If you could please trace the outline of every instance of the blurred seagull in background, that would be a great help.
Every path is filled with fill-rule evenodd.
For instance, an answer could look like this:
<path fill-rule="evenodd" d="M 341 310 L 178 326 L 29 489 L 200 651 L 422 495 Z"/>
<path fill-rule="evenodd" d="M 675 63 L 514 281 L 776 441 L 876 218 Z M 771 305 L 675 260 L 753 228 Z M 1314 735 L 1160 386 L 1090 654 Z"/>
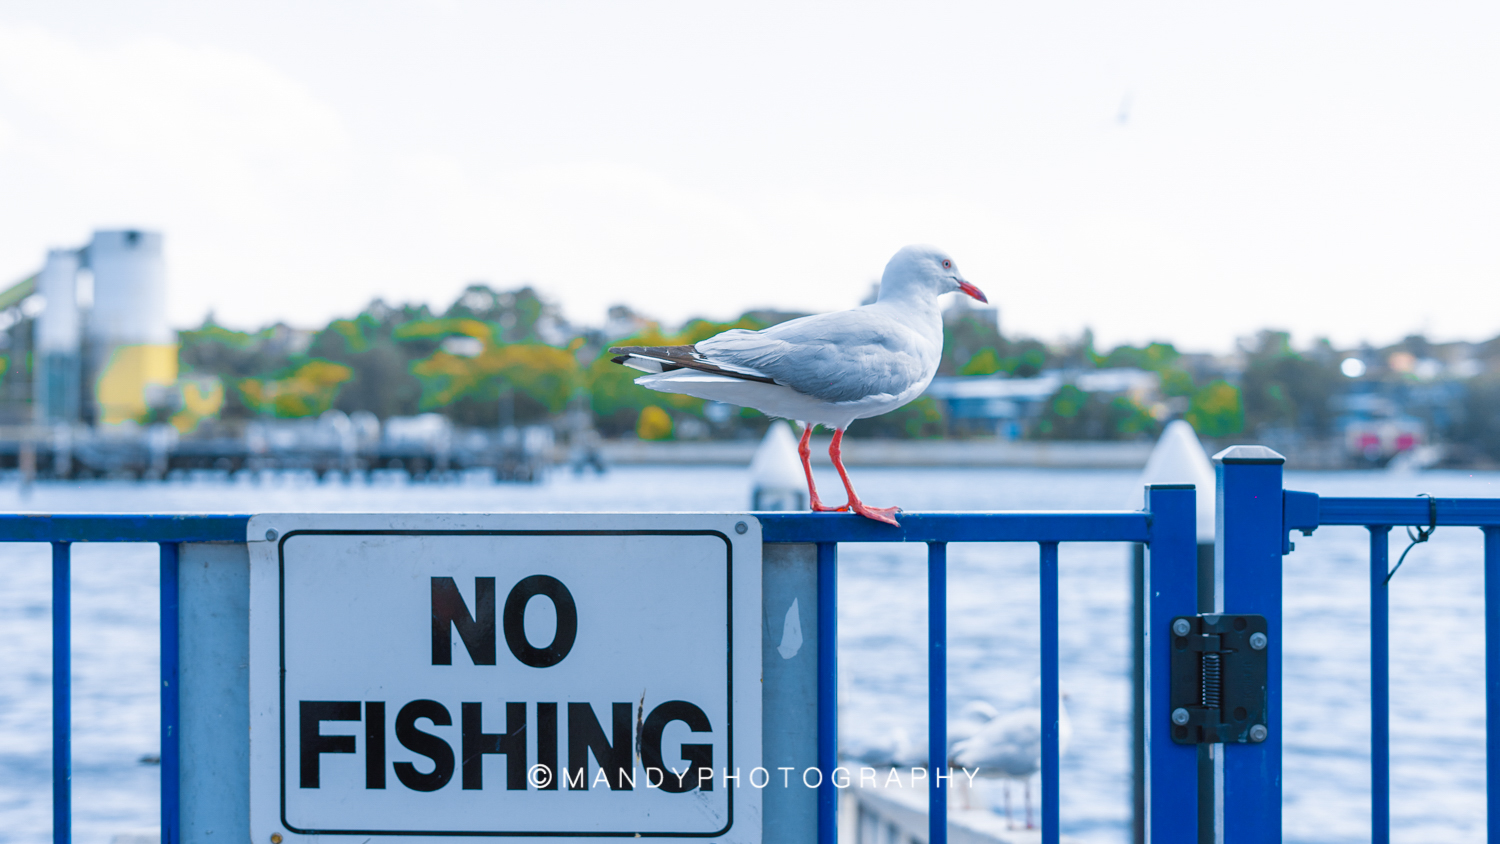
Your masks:
<path fill-rule="evenodd" d="M 691 345 L 613 348 L 614 362 L 648 373 L 635 381 L 644 387 L 757 409 L 770 416 L 798 421 L 804 428 L 798 445 L 813 511 L 850 511 L 895 526 L 898 507 L 868 507 L 855 492 L 841 457 L 843 433 L 853 421 L 882 414 L 907 404 L 923 392 L 937 371 L 944 335 L 938 296 L 957 291 L 987 303 L 985 295 L 962 276 L 952 258 L 935 247 L 915 245 L 902 248 L 884 268 L 877 302 L 850 310 L 799 318 L 759 331 L 731 330 Z M 825 506 L 817 494 L 810 465 L 810 435 L 818 423 L 835 430 L 829 452 L 849 499 L 840 507 Z"/>
<path fill-rule="evenodd" d="M 1042 736 L 1042 722 L 1040 678 L 1033 682 L 1031 705 L 993 719 L 983 726 L 970 738 L 955 744 L 949 766 L 974 771 L 976 776 L 1001 778 L 1003 783 L 1004 811 L 1008 824 L 1013 827 L 1010 801 L 1009 780 L 1021 780 L 1024 785 L 1025 824 L 1027 829 L 1034 828 L 1030 799 L 1030 778 L 1041 768 Z M 1059 693 L 1059 757 L 1065 752 L 1072 735 L 1071 722 L 1064 702 L 1069 695 Z"/>
<path fill-rule="evenodd" d="M 950 720 L 947 727 L 948 751 L 950 758 L 958 744 L 972 737 L 1001 714 L 996 707 L 984 700 L 975 700 L 966 704 L 960 709 L 955 718 Z"/>
<path fill-rule="evenodd" d="M 848 756 L 868 765 L 899 768 L 910 767 L 925 767 L 928 763 L 928 749 L 926 737 L 922 733 L 914 736 L 904 726 L 893 726 L 866 744 L 854 746 Z"/>

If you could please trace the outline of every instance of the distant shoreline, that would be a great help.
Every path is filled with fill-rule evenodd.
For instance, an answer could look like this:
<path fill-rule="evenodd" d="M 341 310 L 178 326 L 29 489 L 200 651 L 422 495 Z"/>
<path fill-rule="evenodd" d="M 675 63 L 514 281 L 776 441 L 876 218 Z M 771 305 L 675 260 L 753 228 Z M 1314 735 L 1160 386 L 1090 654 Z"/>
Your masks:
<path fill-rule="evenodd" d="M 1143 469 L 1155 444 L 1153 440 L 1133 441 L 936 440 L 850 439 L 844 441 L 845 462 L 852 466 L 897 467 L 936 467 L 1096 469 Z M 710 440 L 657 442 L 637 440 L 607 440 L 600 443 L 600 456 L 609 465 L 748 465 L 760 441 L 756 440 Z M 1302 471 L 1376 470 L 1381 467 L 1353 465 L 1338 443 L 1314 443 L 1278 448 L 1287 458 L 1287 469 Z M 829 437 L 814 437 L 812 458 L 816 464 L 831 465 L 827 453 Z M 1208 455 L 1236 443 L 1227 439 L 1222 441 L 1203 440 Z"/>
<path fill-rule="evenodd" d="M 845 439 L 844 448 L 845 462 L 852 466 L 1017 467 L 1098 469 L 1102 468 L 1143 469 L 1155 442 L 1104 442 L 971 440 L 907 440 Z M 748 465 L 760 441 L 756 440 L 655 442 L 638 440 L 602 441 L 599 451 L 607 465 Z M 813 462 L 828 465 L 828 437 L 813 438 Z"/>

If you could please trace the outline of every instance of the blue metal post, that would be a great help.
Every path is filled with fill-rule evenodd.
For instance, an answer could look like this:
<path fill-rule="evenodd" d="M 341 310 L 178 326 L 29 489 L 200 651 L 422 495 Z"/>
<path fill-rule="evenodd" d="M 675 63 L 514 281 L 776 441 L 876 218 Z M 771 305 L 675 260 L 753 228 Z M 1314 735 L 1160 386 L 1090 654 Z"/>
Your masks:
<path fill-rule="evenodd" d="M 1145 840 L 1151 844 L 1194 844 L 1198 835 L 1197 752 L 1194 746 L 1174 743 L 1170 731 L 1170 629 L 1173 618 L 1197 614 L 1196 490 L 1190 485 L 1157 485 L 1146 488 L 1146 506 L 1151 515 L 1151 534 L 1145 561 L 1145 661 L 1147 701 L 1144 712 L 1147 752 Z"/>
<path fill-rule="evenodd" d="M 1059 689 L 1058 666 L 1059 657 L 1058 632 L 1058 542 L 1041 542 L 1040 550 L 1041 696 L 1043 734 L 1041 768 L 1042 796 L 1041 840 L 1046 844 L 1058 844 L 1060 836 L 1059 769 Z"/>
<path fill-rule="evenodd" d="M 1389 570 L 1389 534 L 1392 527 L 1385 525 L 1372 525 L 1368 527 L 1370 534 L 1371 721 L 1372 778 L 1372 844 L 1389 844 L 1390 835 L 1389 720 L 1389 592 L 1385 581 Z"/>
<path fill-rule="evenodd" d="M 70 542 L 52 542 L 52 633 L 53 663 L 52 667 L 53 789 L 53 844 L 69 844 L 71 837 L 71 612 Z"/>
<path fill-rule="evenodd" d="M 940 778 L 948 774 L 946 753 L 947 745 L 946 628 L 946 542 L 928 543 L 928 655 L 929 789 L 929 844 L 947 844 L 947 798 Z"/>
<path fill-rule="evenodd" d="M 1486 743 L 1487 795 L 1487 841 L 1500 841 L 1500 731 L 1495 725 L 1500 723 L 1500 527 L 1488 526 L 1483 528 L 1484 535 L 1486 676 L 1487 739 Z"/>
<path fill-rule="evenodd" d="M 818 763 L 821 773 L 818 795 L 818 839 L 821 844 L 836 844 L 838 837 L 837 813 L 838 791 L 833 782 L 834 770 L 838 764 L 837 714 L 837 543 L 820 541 L 817 546 L 818 617 Z"/>
<path fill-rule="evenodd" d="M 179 547 L 178 543 L 160 543 L 160 667 L 161 679 L 160 700 L 161 814 L 162 844 L 180 844 L 180 837 L 179 672 L 179 633 L 178 618 L 179 596 Z"/>
<path fill-rule="evenodd" d="M 1263 446 L 1234 446 L 1216 455 L 1217 497 L 1216 569 L 1222 576 L 1222 612 L 1264 615 L 1268 623 L 1267 739 L 1258 743 L 1220 745 L 1217 749 L 1223 753 L 1220 841 L 1224 844 L 1259 844 L 1281 840 L 1282 735 L 1286 725 L 1282 719 L 1281 690 L 1283 642 L 1282 603 L 1283 498 L 1283 455 Z"/>

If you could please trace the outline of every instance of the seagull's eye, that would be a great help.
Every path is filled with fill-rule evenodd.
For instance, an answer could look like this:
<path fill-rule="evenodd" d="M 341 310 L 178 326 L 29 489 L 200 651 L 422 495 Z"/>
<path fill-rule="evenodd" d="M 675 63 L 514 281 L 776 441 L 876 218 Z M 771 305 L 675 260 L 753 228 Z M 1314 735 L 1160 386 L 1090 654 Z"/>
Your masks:
<path fill-rule="evenodd" d="M 942 264 L 943 268 L 948 269 L 952 268 L 952 262 L 948 259 L 943 259 Z"/>

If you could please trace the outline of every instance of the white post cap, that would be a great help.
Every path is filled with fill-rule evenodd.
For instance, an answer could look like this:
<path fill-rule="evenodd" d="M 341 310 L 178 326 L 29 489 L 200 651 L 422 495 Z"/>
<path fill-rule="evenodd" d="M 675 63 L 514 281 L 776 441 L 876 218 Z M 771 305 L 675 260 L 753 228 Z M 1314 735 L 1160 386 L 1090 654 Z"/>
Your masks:
<path fill-rule="evenodd" d="M 1143 471 L 1142 485 L 1163 484 L 1193 484 L 1196 489 L 1198 542 L 1204 544 L 1213 543 L 1215 534 L 1216 476 L 1213 467 L 1192 426 L 1184 420 L 1178 419 L 1171 422 L 1166 426 Z"/>

